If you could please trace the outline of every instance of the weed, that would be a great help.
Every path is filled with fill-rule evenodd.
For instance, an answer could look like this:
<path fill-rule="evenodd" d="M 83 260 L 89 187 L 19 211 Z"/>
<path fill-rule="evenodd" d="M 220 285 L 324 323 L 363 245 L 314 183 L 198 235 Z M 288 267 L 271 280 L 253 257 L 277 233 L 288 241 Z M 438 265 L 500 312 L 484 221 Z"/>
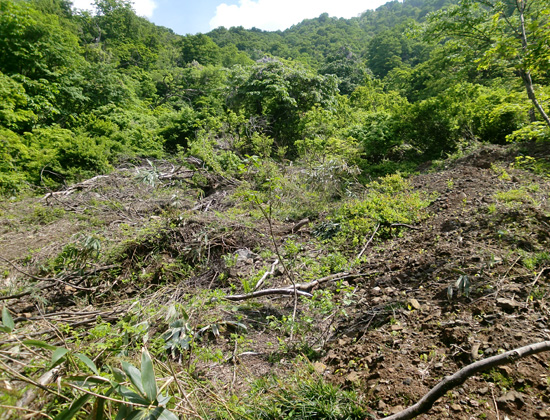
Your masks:
<path fill-rule="evenodd" d="M 508 181 L 511 179 L 510 176 L 506 170 L 504 166 L 497 164 L 491 164 L 491 169 L 498 175 L 499 179 Z"/>
<path fill-rule="evenodd" d="M 513 387 L 514 379 L 503 374 L 500 370 L 496 369 L 491 369 L 490 371 L 482 374 L 482 375 L 487 381 L 492 382 L 496 384 L 501 388 L 503 392 L 505 392 Z"/>
<path fill-rule="evenodd" d="M 495 198 L 500 201 L 505 203 L 510 207 L 515 207 L 515 204 L 536 204 L 534 199 L 529 193 L 525 187 L 518 189 L 512 189 L 508 191 L 503 191 L 495 193 Z"/>
<path fill-rule="evenodd" d="M 534 253 L 527 253 L 522 250 L 522 263 L 528 270 L 533 270 L 541 266 L 550 262 L 550 253 L 546 251 Z"/>
<path fill-rule="evenodd" d="M 398 174 L 394 174 L 371 183 L 365 196 L 360 200 L 352 200 L 343 204 L 331 219 L 340 224 L 341 229 L 336 238 L 339 244 L 356 247 L 365 240 L 363 239 L 372 233 L 377 225 L 382 225 L 377 234 L 383 237 L 390 236 L 392 229 L 391 225 L 401 223 L 406 224 L 415 223 L 424 217 L 422 210 L 429 205 L 429 201 L 418 193 L 410 191 L 411 187 L 408 181 L 403 178 Z"/>
<path fill-rule="evenodd" d="M 64 217 L 67 214 L 63 208 L 55 207 L 45 207 L 39 204 L 33 207 L 31 213 L 24 217 L 24 222 L 31 224 L 46 225 L 51 223 Z"/>
<path fill-rule="evenodd" d="M 264 420 L 288 418 L 305 420 L 310 419 L 353 420 L 366 418 L 368 412 L 362 405 L 357 395 L 352 391 L 342 391 L 313 372 L 310 368 L 297 367 L 296 373 L 289 378 L 282 380 L 276 377 L 265 377 L 254 382 L 251 393 L 246 397 L 246 401 L 241 400 L 239 404 L 232 404 L 230 408 L 232 414 L 227 412 L 227 405 L 219 408 L 218 415 L 219 419 L 239 418 Z"/>

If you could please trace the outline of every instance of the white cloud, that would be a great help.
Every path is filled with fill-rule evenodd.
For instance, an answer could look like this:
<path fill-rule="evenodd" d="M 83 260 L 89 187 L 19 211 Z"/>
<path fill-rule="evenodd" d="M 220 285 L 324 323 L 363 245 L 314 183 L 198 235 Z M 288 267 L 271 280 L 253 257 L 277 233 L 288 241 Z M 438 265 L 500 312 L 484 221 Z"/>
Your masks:
<path fill-rule="evenodd" d="M 314 18 L 323 13 L 327 13 L 331 16 L 350 18 L 358 15 L 366 10 L 375 8 L 390 0 L 267 0 L 239 0 L 239 5 L 228 5 L 224 3 L 217 6 L 216 15 L 211 19 L 210 24 L 211 29 L 221 26 L 229 27 L 240 26 L 247 28 L 255 27 L 266 30 L 283 30 L 307 18 Z"/>
<path fill-rule="evenodd" d="M 135 10 L 137 15 L 146 17 L 151 18 L 153 15 L 154 9 L 158 6 L 154 0 L 134 0 L 132 5 L 133 9 Z M 81 9 L 93 11 L 94 9 L 93 4 L 91 0 L 73 0 L 73 6 L 78 9 Z"/>

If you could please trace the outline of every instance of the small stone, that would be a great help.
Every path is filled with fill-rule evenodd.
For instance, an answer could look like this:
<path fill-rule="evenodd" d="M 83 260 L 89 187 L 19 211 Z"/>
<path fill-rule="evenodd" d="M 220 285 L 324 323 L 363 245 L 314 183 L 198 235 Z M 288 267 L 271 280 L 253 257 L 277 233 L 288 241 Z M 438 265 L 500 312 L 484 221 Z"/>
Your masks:
<path fill-rule="evenodd" d="M 381 288 L 377 286 L 378 287 L 375 287 L 371 289 L 370 290 L 371 294 L 375 296 L 377 296 L 381 294 L 382 292 Z"/>
<path fill-rule="evenodd" d="M 450 407 L 452 411 L 457 411 L 455 412 L 462 411 L 462 407 L 458 404 L 454 403 L 456 404 L 451 404 Z"/>
<path fill-rule="evenodd" d="M 327 367 L 326 365 L 320 362 L 315 362 L 313 365 L 315 372 L 319 373 L 317 374 L 322 374 L 326 371 Z"/>
<path fill-rule="evenodd" d="M 404 407 L 400 405 L 394 407 L 390 410 L 390 414 L 396 414 L 404 410 Z"/>
<path fill-rule="evenodd" d="M 522 306 L 518 303 L 518 302 L 511 299 L 499 298 L 498 300 L 497 298 L 497 303 L 504 311 L 509 313 L 513 312 Z"/>
<path fill-rule="evenodd" d="M 409 377 L 403 380 L 403 384 L 407 386 L 411 385 L 413 380 L 411 380 L 413 379 Z"/>
<path fill-rule="evenodd" d="M 478 401 L 474 400 L 469 400 L 468 402 L 471 407 L 476 407 L 476 408 L 480 406 L 480 403 Z"/>
<path fill-rule="evenodd" d="M 416 310 L 420 310 L 421 309 L 421 305 L 420 304 L 416 299 L 412 298 L 409 301 L 410 307 Z"/>
<path fill-rule="evenodd" d="M 501 407 L 502 408 L 508 405 L 515 404 L 517 408 L 521 408 L 525 403 L 524 399 L 521 393 L 520 393 L 516 391 L 509 391 L 509 392 L 502 396 L 496 399 L 497 403 L 497 405 Z"/>
<path fill-rule="evenodd" d="M 387 407 L 388 407 L 386 403 L 385 403 L 381 400 L 379 400 L 378 403 L 377 408 L 378 406 L 378 410 L 382 411 L 386 411 Z"/>
<path fill-rule="evenodd" d="M 550 413 L 546 411 L 539 411 L 536 415 L 537 418 L 544 419 L 550 418 Z"/>

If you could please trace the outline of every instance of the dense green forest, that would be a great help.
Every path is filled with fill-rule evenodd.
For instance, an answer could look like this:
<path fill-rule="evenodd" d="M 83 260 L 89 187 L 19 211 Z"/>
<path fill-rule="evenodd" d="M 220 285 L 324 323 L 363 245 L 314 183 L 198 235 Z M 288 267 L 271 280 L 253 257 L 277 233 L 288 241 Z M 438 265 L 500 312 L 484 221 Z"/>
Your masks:
<path fill-rule="evenodd" d="M 354 165 L 366 176 L 413 169 L 419 162 L 440 158 L 473 141 L 503 143 L 512 139 L 547 139 L 549 80 L 549 38 L 548 7 L 537 1 L 525 12 L 512 6 L 516 3 L 428 0 L 395 1 L 351 19 L 337 19 L 324 14 L 315 19 L 306 20 L 282 32 L 218 28 L 207 34 L 181 36 L 135 15 L 130 3 L 122 0 L 96 0 L 97 13 L 75 12 L 66 0 L 0 1 L 0 188 L 5 195 L 40 187 L 54 188 L 92 175 L 109 171 L 119 162 L 133 158 L 194 155 L 221 173 L 236 173 L 249 155 L 272 159 L 309 160 L 309 164 Z M 522 37 L 519 16 L 524 16 L 525 42 Z"/>

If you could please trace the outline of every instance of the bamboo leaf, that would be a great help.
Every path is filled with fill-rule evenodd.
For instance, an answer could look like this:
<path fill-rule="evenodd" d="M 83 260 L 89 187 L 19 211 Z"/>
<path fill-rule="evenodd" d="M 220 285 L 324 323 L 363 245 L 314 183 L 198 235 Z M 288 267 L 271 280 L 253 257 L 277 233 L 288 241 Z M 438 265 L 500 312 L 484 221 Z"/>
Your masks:
<path fill-rule="evenodd" d="M 126 362 L 122 362 L 122 366 L 123 370 L 126 374 L 132 383 L 141 394 L 145 396 L 145 394 L 142 382 L 141 373 L 137 368 L 130 364 Z"/>
<path fill-rule="evenodd" d="M 143 387 L 145 392 L 145 396 L 152 402 L 156 400 L 157 396 L 157 389 L 153 366 L 150 356 L 147 350 L 143 349 L 142 353 L 141 372 L 141 376 Z"/>
<path fill-rule="evenodd" d="M 91 394 L 86 394 L 75 401 L 71 406 L 60 413 L 53 420 L 69 420 L 73 418 L 88 401 L 91 397 Z"/>
<path fill-rule="evenodd" d="M 75 356 L 79 359 L 94 373 L 99 376 L 100 376 L 99 372 L 94 362 L 85 355 L 80 353 L 76 353 Z"/>
<path fill-rule="evenodd" d="M 9 331 L 6 332 L 12 332 L 15 326 L 13 319 L 10 314 L 8 309 L 4 305 L 2 312 L 2 322 L 4 327 Z"/>
<path fill-rule="evenodd" d="M 159 420 L 178 420 L 178 417 L 173 413 L 166 409 L 164 409 L 158 419 Z"/>
<path fill-rule="evenodd" d="M 51 365 L 52 368 L 63 362 L 65 359 L 66 354 L 70 351 L 69 350 L 63 347 L 59 347 L 53 352 L 52 356 Z"/>
<path fill-rule="evenodd" d="M 30 346 L 38 347 L 41 348 L 54 351 L 58 348 L 46 343 L 46 342 L 39 340 L 29 339 L 31 340 L 25 340 L 24 339 L 23 344 Z"/>

